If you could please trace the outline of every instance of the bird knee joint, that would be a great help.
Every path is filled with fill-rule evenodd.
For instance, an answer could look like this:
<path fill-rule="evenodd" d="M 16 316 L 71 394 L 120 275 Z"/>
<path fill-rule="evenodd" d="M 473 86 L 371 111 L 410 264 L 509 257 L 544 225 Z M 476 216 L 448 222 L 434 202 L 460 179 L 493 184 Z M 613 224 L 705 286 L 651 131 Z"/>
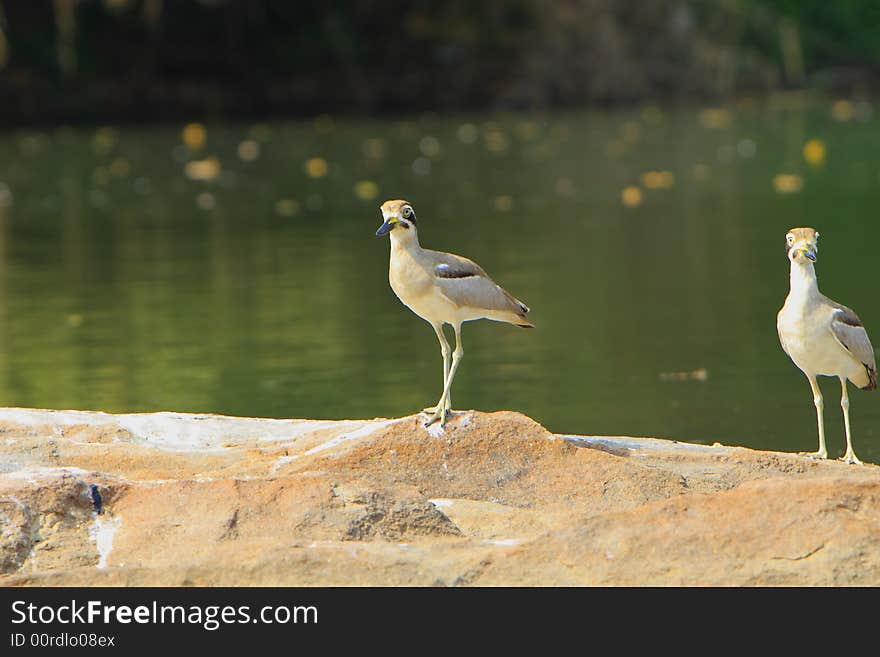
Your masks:
<path fill-rule="evenodd" d="M 849 404 L 849 399 L 845 398 L 840 400 L 842 401 L 840 402 L 841 406 L 845 409 L 849 408 L 850 402 Z"/>
<path fill-rule="evenodd" d="M 822 408 L 824 404 L 823 402 L 823 398 L 821 396 L 817 396 L 815 397 L 814 398 L 814 403 L 817 408 Z"/>

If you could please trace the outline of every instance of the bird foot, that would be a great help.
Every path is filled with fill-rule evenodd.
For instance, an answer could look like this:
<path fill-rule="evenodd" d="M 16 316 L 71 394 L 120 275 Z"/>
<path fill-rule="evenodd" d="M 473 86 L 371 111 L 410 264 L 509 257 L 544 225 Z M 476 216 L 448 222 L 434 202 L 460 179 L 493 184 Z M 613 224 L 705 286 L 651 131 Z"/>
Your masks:
<path fill-rule="evenodd" d="M 803 455 L 815 460 L 827 460 L 827 451 L 817 451 L 815 452 L 798 452 L 799 455 Z"/>
<path fill-rule="evenodd" d="M 854 452 L 847 452 L 844 456 L 838 459 L 848 464 L 856 464 L 860 465 L 864 463 L 856 456 Z"/>
<path fill-rule="evenodd" d="M 450 409 L 446 408 L 442 413 L 439 409 L 434 409 L 434 411 L 424 424 L 426 428 L 438 421 L 440 421 L 440 426 L 443 427 L 446 425 L 447 420 L 451 413 Z"/>
<path fill-rule="evenodd" d="M 424 408 L 421 412 L 422 414 L 433 415 L 437 412 L 437 407 L 436 406 Z M 446 409 L 447 413 L 451 413 L 451 406 L 447 406 Z"/>

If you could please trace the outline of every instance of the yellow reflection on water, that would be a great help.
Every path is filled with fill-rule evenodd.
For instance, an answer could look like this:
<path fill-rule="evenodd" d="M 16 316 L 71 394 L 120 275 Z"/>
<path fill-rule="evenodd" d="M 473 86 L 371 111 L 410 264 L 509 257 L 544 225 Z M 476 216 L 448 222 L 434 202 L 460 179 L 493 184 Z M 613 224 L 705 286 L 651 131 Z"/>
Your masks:
<path fill-rule="evenodd" d="M 215 157 L 211 157 L 200 160 L 194 160 L 187 163 L 184 168 L 184 172 L 187 177 L 192 180 L 205 181 L 211 181 L 215 179 L 219 176 L 221 169 L 220 161 Z"/>
<path fill-rule="evenodd" d="M 276 214 L 282 217 L 292 217 L 299 213 L 300 205 L 295 199 L 280 199 L 275 204 L 274 209 Z"/>
<path fill-rule="evenodd" d="M 206 211 L 212 210 L 216 205 L 216 199 L 214 195 L 209 192 L 202 192 L 196 196 L 196 204 L 199 209 Z"/>
<path fill-rule="evenodd" d="M 439 153 L 441 148 L 439 140 L 432 136 L 424 136 L 419 143 L 419 149 L 424 156 L 431 157 L 436 157 Z"/>
<path fill-rule="evenodd" d="M 111 162 L 110 169 L 110 173 L 115 177 L 125 177 L 129 175 L 131 168 L 129 161 L 123 157 L 118 157 Z"/>
<path fill-rule="evenodd" d="M 643 194 L 640 188 L 634 185 L 631 185 L 624 188 L 621 193 L 621 200 L 624 206 L 633 208 L 641 205 L 643 198 Z"/>
<path fill-rule="evenodd" d="M 108 127 L 103 127 L 96 131 L 92 141 L 92 145 L 93 149 L 97 154 L 101 155 L 109 153 L 115 146 L 118 140 L 118 133 L 114 128 Z"/>
<path fill-rule="evenodd" d="M 476 142 L 479 134 L 477 126 L 471 123 L 466 123 L 459 126 L 457 130 L 457 137 L 459 141 L 465 144 L 472 144 Z"/>
<path fill-rule="evenodd" d="M 855 115 L 855 108 L 852 102 L 848 100 L 842 99 L 834 102 L 831 109 L 831 114 L 834 119 L 841 122 L 845 122 L 853 119 Z"/>
<path fill-rule="evenodd" d="M 356 196 L 360 199 L 366 201 L 372 200 L 378 197 L 379 193 L 379 187 L 374 181 L 368 180 L 356 182 L 354 190 Z"/>
<path fill-rule="evenodd" d="M 691 172 L 694 180 L 702 182 L 708 179 L 711 173 L 709 166 L 703 163 L 698 163 L 693 166 Z"/>
<path fill-rule="evenodd" d="M 720 129 L 728 127 L 731 122 L 731 111 L 721 108 L 708 108 L 701 111 L 699 115 L 699 121 L 702 126 L 711 129 Z"/>
<path fill-rule="evenodd" d="M 641 127 L 639 123 L 634 121 L 629 121 L 622 124 L 620 132 L 622 137 L 625 142 L 631 143 L 636 141 L 639 139 L 641 132 Z"/>
<path fill-rule="evenodd" d="M 539 131 L 539 127 L 537 123 L 533 121 L 520 121 L 515 128 L 515 133 L 518 138 L 523 141 L 533 141 L 538 135 Z"/>
<path fill-rule="evenodd" d="M 205 146 L 206 140 L 206 128 L 200 123 L 193 122 L 186 125 L 183 129 L 181 135 L 182 140 L 187 147 L 192 151 L 200 150 Z"/>
<path fill-rule="evenodd" d="M 810 164 L 814 166 L 820 166 L 824 163 L 826 152 L 826 148 L 824 143 L 822 140 L 814 138 L 807 141 L 803 148 L 803 155 L 805 160 Z"/>
<path fill-rule="evenodd" d="M 384 140 L 380 138 L 367 138 L 362 145 L 362 150 L 365 156 L 371 159 L 382 159 L 386 153 L 386 144 Z"/>
<path fill-rule="evenodd" d="M 511 196 L 507 195 L 500 195 L 494 198 L 494 207 L 496 211 L 501 212 L 508 212 L 512 210 L 513 206 L 513 200 Z"/>
<path fill-rule="evenodd" d="M 258 158 L 260 154 L 260 144 L 255 140 L 249 139 L 240 142 L 237 148 L 237 154 L 242 161 L 249 162 Z"/>
<path fill-rule="evenodd" d="M 306 161 L 304 165 L 304 169 L 307 175 L 312 178 L 321 178 L 327 175 L 329 169 L 327 161 L 323 158 L 319 157 L 314 157 Z"/>
<path fill-rule="evenodd" d="M 803 187 L 803 180 L 801 176 L 797 174 L 781 173 L 773 177 L 773 187 L 777 193 L 786 194 L 799 192 Z"/>
<path fill-rule="evenodd" d="M 649 189 L 669 189 L 675 184 L 675 177 L 672 172 L 664 170 L 658 171 L 648 171 L 642 174 L 641 179 L 644 186 Z"/>
<path fill-rule="evenodd" d="M 574 184 L 570 177 L 560 177 L 555 184 L 555 192 L 561 196 L 572 196 L 574 192 Z"/>
<path fill-rule="evenodd" d="M 499 129 L 493 128 L 486 132 L 484 137 L 487 150 L 493 153 L 500 154 L 508 150 L 509 144 L 509 140 L 506 134 Z"/>

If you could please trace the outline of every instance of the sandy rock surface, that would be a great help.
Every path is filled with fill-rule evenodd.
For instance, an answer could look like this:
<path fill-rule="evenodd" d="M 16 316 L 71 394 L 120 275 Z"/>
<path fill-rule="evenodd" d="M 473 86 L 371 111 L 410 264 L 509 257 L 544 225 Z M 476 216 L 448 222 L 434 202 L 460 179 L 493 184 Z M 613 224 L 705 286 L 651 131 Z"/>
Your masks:
<path fill-rule="evenodd" d="M 880 585 L 880 467 L 814 461 L 802 456 L 719 446 L 707 447 L 653 439 L 554 435 L 520 413 L 459 412 L 444 429 L 424 429 L 421 417 L 343 421 L 275 420 L 167 413 L 116 415 L 91 412 L 0 409 L 0 585 L 681 585 Z M 100 493 L 103 513 L 97 514 L 91 486 Z"/>

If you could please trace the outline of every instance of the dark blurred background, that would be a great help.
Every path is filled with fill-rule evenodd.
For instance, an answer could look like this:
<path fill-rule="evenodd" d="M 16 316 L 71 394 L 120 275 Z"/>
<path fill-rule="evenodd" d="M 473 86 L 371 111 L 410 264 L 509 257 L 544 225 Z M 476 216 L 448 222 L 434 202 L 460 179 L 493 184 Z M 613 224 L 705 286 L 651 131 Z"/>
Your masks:
<path fill-rule="evenodd" d="M 738 93 L 808 87 L 830 91 L 874 89 L 880 72 L 880 3 L 872 0 L 458 0 L 404 2 L 397 0 L 325 1 L 311 0 L 3 0 L 0 4 L 0 117 L 6 124 L 39 121 L 150 120 L 200 116 L 243 117 L 326 113 L 364 114 L 485 108 L 526 109 L 632 102 L 647 99 L 723 99 Z"/>

